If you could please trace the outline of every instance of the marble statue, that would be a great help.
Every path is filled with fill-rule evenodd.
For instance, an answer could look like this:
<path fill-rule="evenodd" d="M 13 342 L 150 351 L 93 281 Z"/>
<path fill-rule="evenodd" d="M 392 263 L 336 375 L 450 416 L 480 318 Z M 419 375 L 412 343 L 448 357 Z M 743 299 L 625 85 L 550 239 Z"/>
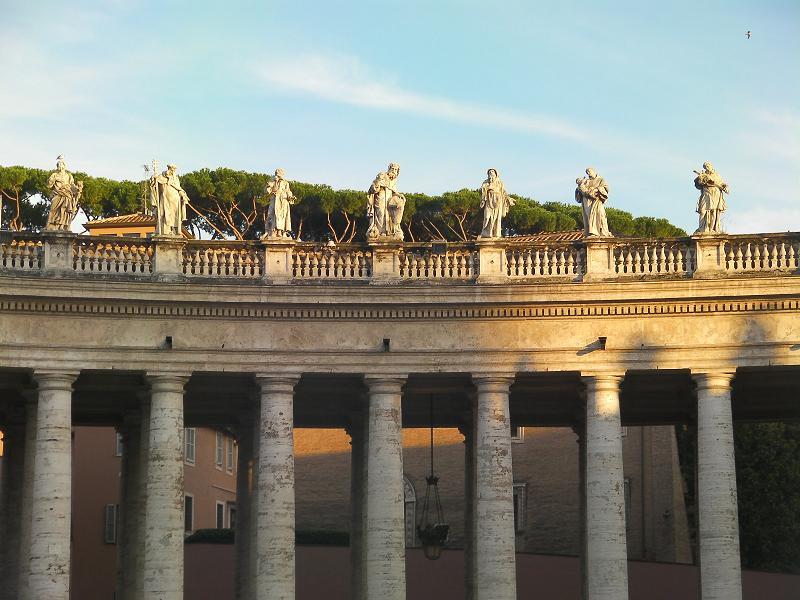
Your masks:
<path fill-rule="evenodd" d="M 510 207 L 514 205 L 514 200 L 508 195 L 496 169 L 490 168 L 487 172 L 487 178 L 483 183 L 480 189 L 481 199 L 480 207 L 483 208 L 483 226 L 479 238 L 498 238 L 502 237 L 501 221 L 508 213 Z"/>
<path fill-rule="evenodd" d="M 56 171 L 51 173 L 47 182 L 47 187 L 51 194 L 51 204 L 46 226 L 46 230 L 70 231 L 70 226 L 78 211 L 78 204 L 83 188 L 83 182 L 75 182 L 72 174 L 66 169 L 66 165 L 62 155 L 58 155 L 57 160 Z"/>
<path fill-rule="evenodd" d="M 587 176 L 576 179 L 577 187 L 575 193 L 576 202 L 582 204 L 584 229 L 584 236 L 611 236 L 607 221 L 604 205 L 609 195 L 609 187 L 605 180 L 597 174 L 593 168 L 587 168 L 585 172 Z"/>
<path fill-rule="evenodd" d="M 277 168 L 273 179 L 267 183 L 265 192 L 269 199 L 268 216 L 264 238 L 284 238 L 291 237 L 291 222 L 290 205 L 295 204 L 296 200 L 285 177 L 285 170 Z"/>
<path fill-rule="evenodd" d="M 174 236 L 182 236 L 182 224 L 186 217 L 186 207 L 189 201 L 188 196 L 181 186 L 180 181 L 176 173 L 177 167 L 173 164 L 169 164 L 164 172 L 159 175 L 154 174 L 150 181 L 151 197 L 151 203 L 156 209 L 156 231 L 157 235 Z"/>
<path fill-rule="evenodd" d="M 729 193 L 728 186 L 714 169 L 711 163 L 705 161 L 702 172 L 694 171 L 697 176 L 694 180 L 694 185 L 701 193 L 697 203 L 696 211 L 699 215 L 699 226 L 695 233 L 722 233 L 721 216 L 727 207 L 724 195 Z"/>
<path fill-rule="evenodd" d="M 404 195 L 396 190 L 396 180 L 399 174 L 399 164 L 391 163 L 386 172 L 381 172 L 377 175 L 368 192 L 367 214 L 369 221 L 367 235 L 368 239 L 383 238 L 404 239 L 401 223 L 406 200 Z"/>

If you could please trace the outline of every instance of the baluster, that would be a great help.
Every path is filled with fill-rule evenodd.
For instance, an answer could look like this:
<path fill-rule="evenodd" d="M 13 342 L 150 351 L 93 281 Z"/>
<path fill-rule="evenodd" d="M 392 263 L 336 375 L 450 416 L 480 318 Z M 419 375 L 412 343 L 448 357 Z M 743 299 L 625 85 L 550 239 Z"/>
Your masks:
<path fill-rule="evenodd" d="M 786 263 L 786 249 L 785 244 L 782 240 L 780 243 L 779 260 L 779 268 L 786 268 L 787 264 Z"/>
<path fill-rule="evenodd" d="M 752 256 L 751 243 L 746 241 L 745 249 L 743 255 L 743 261 L 742 270 L 752 270 L 753 267 L 752 262 Z"/>
<path fill-rule="evenodd" d="M 573 253 L 570 248 L 564 252 L 568 253 L 567 254 L 566 269 L 566 274 L 573 275 L 575 271 L 575 263 Z"/>
<path fill-rule="evenodd" d="M 777 244 L 773 242 L 771 249 L 770 257 L 771 261 L 770 268 L 774 269 L 778 268 L 778 261 Z"/>
<path fill-rule="evenodd" d="M 795 250 L 794 244 L 789 243 L 789 249 L 787 259 L 787 267 L 791 268 L 795 268 L 798 266 L 797 259 L 797 254 Z"/>
<path fill-rule="evenodd" d="M 628 247 L 623 248 L 624 258 L 624 266 L 625 264 L 624 272 L 628 274 L 632 272 L 633 256 L 631 249 Z"/>
<path fill-rule="evenodd" d="M 679 273 L 684 273 L 688 270 L 686 267 L 686 257 L 683 248 L 679 245 L 676 250 L 677 258 L 677 269 Z"/>

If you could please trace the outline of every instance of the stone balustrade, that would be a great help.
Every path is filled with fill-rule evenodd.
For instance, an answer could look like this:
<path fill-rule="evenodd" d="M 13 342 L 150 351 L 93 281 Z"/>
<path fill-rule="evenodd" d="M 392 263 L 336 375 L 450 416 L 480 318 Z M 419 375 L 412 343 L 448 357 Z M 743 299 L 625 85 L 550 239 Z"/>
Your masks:
<path fill-rule="evenodd" d="M 587 240 L 554 242 L 516 241 L 512 238 L 460 243 L 401 243 L 324 245 L 283 240 L 276 242 L 119 238 L 80 236 L 74 234 L 13 232 L 0 239 L 0 271 L 78 273 L 88 275 L 178 277 L 190 279 L 258 280 L 270 284 L 325 280 L 379 282 L 402 281 L 483 282 L 489 283 L 545 281 L 594 281 L 643 279 L 732 277 L 753 274 L 800 275 L 800 233 L 701 236 L 663 239 L 629 238 L 591 238 Z"/>

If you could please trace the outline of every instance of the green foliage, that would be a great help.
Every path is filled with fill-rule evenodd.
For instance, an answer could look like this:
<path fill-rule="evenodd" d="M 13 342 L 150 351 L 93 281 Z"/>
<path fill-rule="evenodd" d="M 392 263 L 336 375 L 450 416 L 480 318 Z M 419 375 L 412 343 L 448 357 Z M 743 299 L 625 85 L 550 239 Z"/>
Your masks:
<path fill-rule="evenodd" d="M 800 423 L 741 423 L 734 426 L 734 435 L 741 558 L 744 568 L 800 574 L 800 450 Z M 676 426 L 679 458 L 686 491 L 686 500 L 692 538 L 696 540 L 696 493 L 695 489 L 696 457 L 696 427 Z"/>
<path fill-rule="evenodd" d="M 198 170 L 180 175 L 182 185 L 191 200 L 187 212 L 188 226 L 197 232 L 206 232 L 215 238 L 258 239 L 265 231 L 268 203 L 264 190 L 271 176 L 224 168 Z M 291 187 L 298 201 L 292 209 L 292 221 L 298 238 L 311 241 L 333 240 L 337 242 L 363 241 L 365 232 L 366 192 L 357 190 L 336 190 L 327 185 L 292 182 Z M 410 241 L 461 241 L 475 239 L 480 232 L 482 221 L 479 191 L 467 188 L 434 196 L 418 193 L 406 193 L 403 227 Z M 23 167 L 0 167 L 0 193 L 3 198 L 3 225 L 18 229 L 43 227 L 49 207 L 46 186 L 48 171 Z M 148 181 L 118 181 L 75 173 L 75 179 L 84 181 L 84 190 L 80 205 L 91 219 L 141 211 L 149 200 Z M 522 235 L 550 231 L 570 231 L 582 227 L 582 210 L 578 203 L 549 202 L 542 204 L 531 198 L 512 194 L 515 203 L 504 222 L 507 235 Z M 685 232 L 665 220 L 648 217 L 634 218 L 630 213 L 609 207 L 607 213 L 611 231 L 618 236 L 651 237 L 684 236 Z"/>

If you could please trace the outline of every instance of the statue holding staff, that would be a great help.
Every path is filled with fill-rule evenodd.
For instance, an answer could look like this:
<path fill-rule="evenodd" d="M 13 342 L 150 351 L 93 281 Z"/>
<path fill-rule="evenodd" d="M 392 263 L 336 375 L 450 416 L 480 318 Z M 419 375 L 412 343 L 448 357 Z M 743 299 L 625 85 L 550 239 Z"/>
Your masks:
<path fill-rule="evenodd" d="M 487 178 L 483 183 L 480 189 L 481 199 L 480 207 L 483 208 L 483 225 L 479 238 L 502 238 L 502 230 L 501 223 L 503 217 L 507 216 L 510 207 L 514 205 L 514 201 L 507 193 L 503 183 L 500 179 L 496 169 L 490 168 L 487 172 Z"/>
<path fill-rule="evenodd" d="M 47 187 L 51 194 L 51 204 L 46 226 L 46 230 L 70 231 L 70 226 L 78 211 L 78 204 L 83 188 L 83 182 L 75 182 L 72 174 L 67 170 L 63 155 L 58 155 L 56 169 L 48 178 Z"/>
<path fill-rule="evenodd" d="M 396 190 L 396 180 L 399 174 L 399 165 L 391 162 L 386 172 L 380 172 L 371 185 L 367 194 L 367 215 L 369 219 L 369 224 L 366 236 L 370 239 L 386 237 L 400 240 L 404 239 L 401 223 L 406 200 L 404 195 Z"/>
<path fill-rule="evenodd" d="M 295 204 L 296 200 L 285 177 L 284 169 L 277 168 L 273 179 L 267 183 L 265 192 L 269 199 L 268 216 L 264 238 L 274 238 L 291 237 L 291 222 L 290 205 Z"/>
<path fill-rule="evenodd" d="M 609 195 L 609 187 L 605 180 L 597 174 L 592 167 L 586 169 L 586 177 L 576 179 L 577 187 L 575 193 L 575 201 L 582 204 L 583 214 L 584 236 L 611 236 L 607 221 L 604 205 Z"/>
<path fill-rule="evenodd" d="M 699 234 L 708 233 L 722 233 L 721 216 L 727 207 L 724 195 L 730 193 L 727 185 L 709 162 L 704 162 L 703 167 L 703 172 L 693 171 L 697 176 L 694 180 L 694 185 L 701 193 L 697 203 L 696 211 L 699 215 L 699 226 L 695 233 Z"/>
<path fill-rule="evenodd" d="M 180 181 L 176 173 L 177 167 L 173 164 L 167 165 L 167 169 L 159 175 L 156 174 L 156 165 L 154 162 L 153 175 L 150 181 L 151 203 L 156 209 L 156 231 L 157 235 L 174 236 L 182 236 L 182 224 L 186 217 L 186 207 L 189 201 L 188 196 L 181 186 Z"/>

